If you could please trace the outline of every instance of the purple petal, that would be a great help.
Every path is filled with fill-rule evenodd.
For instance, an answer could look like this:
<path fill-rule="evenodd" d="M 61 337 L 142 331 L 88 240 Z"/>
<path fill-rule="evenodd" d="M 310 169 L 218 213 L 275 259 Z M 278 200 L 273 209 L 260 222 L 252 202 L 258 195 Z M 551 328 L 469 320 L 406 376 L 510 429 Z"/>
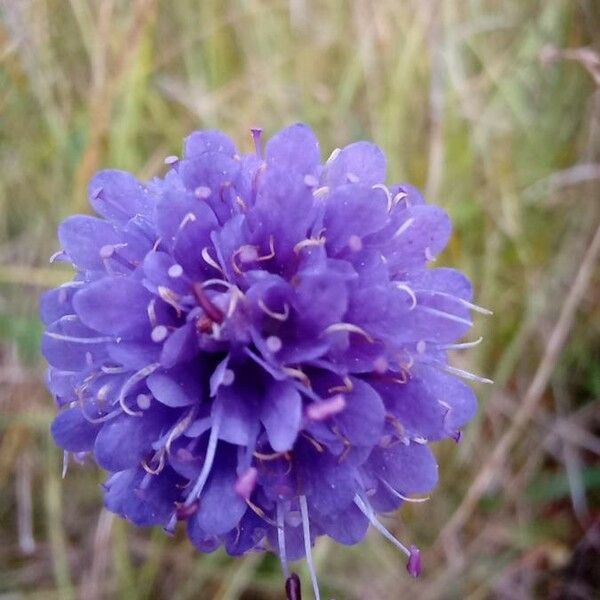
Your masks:
<path fill-rule="evenodd" d="M 123 414 L 104 424 L 96 439 L 94 450 L 95 457 L 98 464 L 109 471 L 116 472 L 138 466 L 152 451 L 152 445 L 169 425 L 172 419 L 166 420 L 164 411 L 155 408 L 144 412 L 141 416 L 131 416 Z"/>
<path fill-rule="evenodd" d="M 68 218 L 61 223 L 58 230 L 59 239 L 63 248 L 76 266 L 80 269 L 103 270 L 104 266 L 101 255 L 101 249 L 105 246 L 111 246 L 122 241 L 112 225 L 108 222 L 98 218 L 84 215 L 75 215 Z"/>
<path fill-rule="evenodd" d="M 108 277 L 93 283 L 78 291 L 74 296 L 73 303 L 75 310 L 84 324 L 100 332 L 115 335 L 124 335 L 131 332 L 149 327 L 147 308 L 151 295 L 140 283 L 132 279 L 121 277 Z"/>
<path fill-rule="evenodd" d="M 148 215 L 152 209 L 152 200 L 148 192 L 133 176 L 126 172 L 117 170 L 105 170 L 97 173 L 90 182 L 88 188 L 88 193 L 91 204 L 97 213 L 113 222 L 125 223 L 136 214 Z"/>
<path fill-rule="evenodd" d="M 352 503 L 341 513 L 334 513 L 327 515 L 315 515 L 314 519 L 325 534 L 328 535 L 338 542 L 347 545 L 354 545 L 361 541 L 365 536 L 368 530 L 369 522 L 363 513 Z"/>
<path fill-rule="evenodd" d="M 97 332 L 84 325 L 75 315 L 67 315 L 49 326 L 42 337 L 41 348 L 42 353 L 50 365 L 59 369 L 69 371 L 81 371 L 103 361 L 107 355 L 106 346 L 111 337 L 99 336 Z"/>
<path fill-rule="evenodd" d="M 193 359 L 198 353 L 198 347 L 194 322 L 189 322 L 172 332 L 164 343 L 160 359 L 162 366 L 169 369 L 179 363 L 186 363 Z"/>
<path fill-rule="evenodd" d="M 231 139 L 220 131 L 202 130 L 193 132 L 185 139 L 184 148 L 184 154 L 186 158 L 194 158 L 207 153 L 221 153 L 232 157 L 236 152 L 235 145 Z"/>
<path fill-rule="evenodd" d="M 186 368 L 176 368 L 178 367 L 161 372 L 154 372 L 146 381 L 148 387 L 157 400 L 167 406 L 172 407 L 178 407 L 189 406 L 200 402 L 202 398 L 201 382 L 198 376 Z"/>
<path fill-rule="evenodd" d="M 319 142 L 311 129 L 306 125 L 299 123 L 281 130 L 266 143 L 265 156 L 268 167 L 278 170 L 303 176 L 314 172 L 320 161 Z"/>
<path fill-rule="evenodd" d="M 434 457 L 428 446 L 412 443 L 408 446 L 400 443 L 388 448 L 376 447 L 373 451 L 367 463 L 376 475 L 382 478 L 397 491 L 404 495 L 429 492 L 436 485 L 438 478 L 438 467 Z"/>
<path fill-rule="evenodd" d="M 102 426 L 91 423 L 85 419 L 80 408 L 76 407 L 64 410 L 57 415 L 53 421 L 51 427 L 51 432 L 54 440 L 57 445 L 67 451 L 74 452 L 87 452 L 93 450 L 95 439 Z"/>
<path fill-rule="evenodd" d="M 372 185 L 385 182 L 386 173 L 386 162 L 385 155 L 377 145 L 367 142 L 361 141 L 349 145 L 342 149 L 336 157 L 332 160 L 328 166 L 326 178 L 327 183 L 331 188 L 351 183 L 359 182 L 364 185 Z"/>
<path fill-rule="evenodd" d="M 329 196 L 324 216 L 325 237 L 327 241 L 327 247 L 331 255 L 335 255 L 346 249 L 360 249 L 362 245 L 362 239 L 370 234 L 380 230 L 386 223 L 388 218 L 386 197 L 378 190 L 356 185 L 344 185 L 337 189 Z"/>
<path fill-rule="evenodd" d="M 272 383 L 262 401 L 260 417 L 266 429 L 269 441 L 274 451 L 279 452 L 284 452 L 292 448 L 300 428 L 302 412 L 302 401 L 299 393 L 291 383 L 284 381 Z"/>

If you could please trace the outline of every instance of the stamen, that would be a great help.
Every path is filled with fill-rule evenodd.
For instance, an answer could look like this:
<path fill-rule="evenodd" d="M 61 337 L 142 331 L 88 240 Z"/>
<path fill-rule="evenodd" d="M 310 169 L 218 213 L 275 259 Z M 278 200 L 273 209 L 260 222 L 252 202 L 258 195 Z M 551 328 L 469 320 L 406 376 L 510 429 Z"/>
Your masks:
<path fill-rule="evenodd" d="M 350 183 L 357 183 L 361 180 L 360 179 L 355 173 L 349 172 L 346 175 L 347 181 Z"/>
<path fill-rule="evenodd" d="M 458 343 L 454 344 L 439 344 L 435 347 L 442 350 L 458 350 L 470 348 L 474 347 L 478 345 L 482 342 L 483 338 L 481 335 L 477 340 L 469 342 Z"/>
<path fill-rule="evenodd" d="M 138 406 L 141 410 L 146 410 L 150 407 L 152 398 L 152 396 L 145 394 L 140 393 L 136 398 L 136 402 Z"/>
<path fill-rule="evenodd" d="M 433 290 L 418 289 L 413 291 L 420 293 L 429 294 L 446 298 L 455 301 L 464 306 L 481 314 L 488 315 L 493 315 L 493 311 L 487 309 L 452 294 L 445 292 Z"/>
<path fill-rule="evenodd" d="M 218 271 L 222 274 L 225 275 L 225 274 L 221 266 L 210 256 L 208 247 L 204 247 L 201 252 L 201 255 L 203 259 L 208 265 L 212 267 Z"/>
<path fill-rule="evenodd" d="M 290 308 L 288 304 L 284 302 L 283 313 L 279 313 L 272 310 L 268 308 L 262 299 L 258 299 L 258 305 L 260 309 L 272 318 L 282 322 L 286 321 L 289 317 L 290 312 Z"/>
<path fill-rule="evenodd" d="M 262 149 L 261 144 L 262 128 L 252 128 L 251 131 L 253 140 L 255 147 L 255 151 L 258 158 L 262 160 Z"/>
<path fill-rule="evenodd" d="M 307 433 L 303 431 L 299 432 L 304 438 L 308 440 L 319 453 L 323 453 L 324 452 L 324 448 L 320 443 Z"/>
<path fill-rule="evenodd" d="M 202 288 L 205 288 L 214 285 L 221 285 L 228 290 L 237 287 L 234 285 L 227 281 L 221 279 L 213 278 L 204 281 L 200 284 Z"/>
<path fill-rule="evenodd" d="M 324 331 L 326 333 L 332 333 L 340 331 L 344 331 L 358 334 L 362 335 L 368 342 L 373 343 L 375 342 L 375 339 L 363 329 L 356 324 L 350 323 L 340 322 L 342 323 L 335 323 L 327 327 Z"/>
<path fill-rule="evenodd" d="M 373 370 L 377 373 L 381 375 L 385 374 L 388 371 L 389 365 L 388 361 L 385 356 L 378 356 L 373 362 Z"/>
<path fill-rule="evenodd" d="M 181 231 L 188 223 L 196 221 L 196 216 L 192 213 L 190 212 L 185 215 L 180 224 L 177 231 Z"/>
<path fill-rule="evenodd" d="M 450 374 L 456 375 L 465 379 L 480 383 L 489 384 L 494 384 L 493 380 L 479 376 L 475 374 L 469 372 L 449 365 L 442 365 L 438 363 L 431 363 L 436 367 Z"/>
<path fill-rule="evenodd" d="M 343 381 L 344 385 L 340 386 L 334 386 L 328 389 L 328 393 L 332 394 L 337 392 L 346 393 L 350 393 L 353 389 L 353 383 L 350 377 L 346 375 L 343 377 Z"/>
<path fill-rule="evenodd" d="M 156 299 L 157 298 L 153 297 L 148 304 L 147 309 L 147 314 L 150 322 L 153 327 L 155 327 L 157 323 L 156 311 L 155 302 L 156 304 Z"/>
<path fill-rule="evenodd" d="M 173 442 L 182 435 L 183 435 L 188 428 L 196 417 L 197 411 L 196 407 L 192 407 L 188 413 L 179 421 L 175 424 L 169 434 L 165 444 L 165 450 L 168 455 L 172 454 L 171 453 L 171 447 Z"/>
<path fill-rule="evenodd" d="M 362 249 L 363 245 L 362 239 L 358 236 L 354 234 L 349 237 L 348 242 L 348 246 L 352 252 L 358 252 Z"/>
<path fill-rule="evenodd" d="M 354 503 L 367 518 L 373 527 L 377 530 L 389 541 L 407 556 L 410 558 L 411 554 L 410 550 L 398 540 L 395 537 L 392 533 L 388 531 L 386 527 L 376 518 L 372 508 L 357 495 L 354 498 Z"/>
<path fill-rule="evenodd" d="M 316 238 L 309 238 L 302 240 L 295 245 L 293 249 L 296 254 L 299 254 L 303 249 L 307 247 L 320 246 L 324 245 L 326 241 L 325 237 L 320 236 Z"/>
<path fill-rule="evenodd" d="M 277 452 L 268 454 L 259 452 L 255 450 L 252 455 L 262 461 L 269 461 L 276 460 L 281 458 L 285 458 L 287 453 L 283 452 Z"/>
<path fill-rule="evenodd" d="M 125 397 L 128 391 L 133 388 L 136 384 L 143 380 L 155 371 L 161 366 L 160 363 L 152 363 L 133 374 L 122 386 L 119 394 L 118 401 L 123 411 L 131 416 L 142 416 L 144 413 L 130 410 L 125 403 Z"/>
<path fill-rule="evenodd" d="M 282 371 L 287 375 L 293 378 L 298 380 L 309 388 L 312 387 L 310 380 L 306 374 L 300 369 L 289 367 L 282 367 Z"/>
<path fill-rule="evenodd" d="M 426 247 L 424 252 L 426 260 L 429 262 L 433 262 L 436 261 L 436 256 L 434 255 L 429 247 Z"/>
<path fill-rule="evenodd" d="M 246 212 L 248 208 L 244 200 L 241 196 L 237 195 L 236 194 L 235 201 L 238 206 L 239 206 L 242 211 L 242 212 Z"/>
<path fill-rule="evenodd" d="M 394 489 L 388 482 L 381 478 L 378 478 L 381 482 L 388 491 L 398 498 L 404 501 L 412 503 L 422 503 L 427 501 L 431 498 L 429 496 L 425 497 L 412 498 L 405 496 Z"/>
<path fill-rule="evenodd" d="M 393 199 L 393 205 L 395 206 L 400 202 L 403 200 L 408 198 L 408 194 L 404 192 L 401 191 L 396 194 Z M 406 203 L 408 208 L 410 205 L 407 199 Z"/>
<path fill-rule="evenodd" d="M 309 517 L 306 496 L 302 495 L 299 498 L 300 509 L 302 517 L 303 532 L 306 558 L 310 576 L 315 598 L 315 600 L 320 600 L 320 596 L 314 563 L 313 562 L 311 544 Z"/>
<path fill-rule="evenodd" d="M 325 400 L 319 403 L 314 403 L 308 406 L 307 413 L 308 418 L 317 421 L 323 421 L 343 411 L 346 406 L 346 402 L 344 396 L 339 394 L 331 398 Z"/>
<path fill-rule="evenodd" d="M 87 414 L 83 408 L 84 404 L 81 399 L 79 402 L 80 409 L 84 418 L 89 422 L 93 424 L 98 424 L 106 422 L 114 418 L 119 415 L 123 412 L 121 408 L 118 408 L 111 412 L 107 414 L 100 417 L 91 417 Z"/>
<path fill-rule="evenodd" d="M 287 600 L 301 600 L 301 585 L 299 577 L 296 573 L 293 573 L 286 579 L 285 588 Z"/>
<path fill-rule="evenodd" d="M 396 239 L 398 238 L 406 231 L 411 227 L 415 220 L 414 218 L 409 218 L 399 227 L 392 237 L 392 239 Z"/>
<path fill-rule="evenodd" d="M 210 434 L 204 463 L 200 474 L 193 488 L 190 492 L 184 503 L 185 507 L 191 505 L 201 494 L 208 478 L 213 464 L 217 448 L 219 431 L 222 418 L 222 407 L 216 406 L 215 412 Z"/>
<path fill-rule="evenodd" d="M 326 165 L 328 165 L 337 158 L 338 155 L 340 154 L 341 150 L 340 148 L 335 148 L 331 153 L 329 157 L 326 162 Z"/>
<path fill-rule="evenodd" d="M 241 264 L 245 264 L 257 261 L 259 256 L 257 247 L 253 245 L 245 244 L 236 250 L 232 255 L 231 260 L 232 266 L 235 272 L 239 275 L 243 275 L 243 272 L 238 264 L 236 259 L 239 257 Z"/>
<path fill-rule="evenodd" d="M 151 334 L 151 338 L 154 343 L 159 343 L 165 340 L 168 334 L 168 330 L 166 326 L 162 325 L 158 325 L 152 329 Z"/>
<path fill-rule="evenodd" d="M 172 166 L 176 164 L 179 160 L 179 159 L 180 158 L 175 155 L 170 155 L 166 157 L 165 156 L 164 163 L 165 165 Z"/>
<path fill-rule="evenodd" d="M 67 254 L 64 250 L 59 250 L 51 255 L 49 259 L 49 263 L 52 264 L 59 262 L 69 261 L 70 260 Z"/>
<path fill-rule="evenodd" d="M 109 391 L 112 389 L 112 385 L 109 383 L 105 383 L 107 384 L 102 385 L 97 392 L 96 397 L 98 401 L 102 403 L 105 402 Z"/>
<path fill-rule="evenodd" d="M 271 259 L 275 257 L 274 240 L 272 234 L 269 238 L 269 253 L 266 255 L 259 256 L 257 260 L 260 262 L 261 261 L 266 261 Z"/>
<path fill-rule="evenodd" d="M 165 465 L 165 454 L 164 450 L 160 450 L 153 456 L 152 460 L 158 459 L 158 465 L 154 468 L 150 467 L 146 461 L 147 460 L 143 460 L 141 464 L 144 470 L 150 475 L 158 475 L 163 469 Z"/>
<path fill-rule="evenodd" d="M 195 187 L 194 194 L 195 196 L 200 199 L 207 199 L 211 196 L 212 192 L 212 191 L 209 187 L 205 186 L 200 186 L 196 188 Z"/>
<path fill-rule="evenodd" d="M 217 323 L 223 322 L 224 314 L 219 307 L 218 307 L 209 299 L 200 283 L 195 283 L 193 286 L 193 291 L 199 305 L 202 307 L 208 318 Z"/>
<path fill-rule="evenodd" d="M 388 212 L 392 209 L 393 203 L 392 197 L 390 192 L 388 188 L 385 184 L 376 184 L 372 186 L 372 189 L 380 189 L 385 193 L 387 201 L 387 208 Z"/>
<path fill-rule="evenodd" d="M 308 174 L 306 175 L 305 175 L 303 180 L 305 184 L 309 187 L 314 188 L 318 186 L 319 182 L 317 178 L 313 175 L 312 174 Z"/>
<path fill-rule="evenodd" d="M 469 326 L 472 326 L 472 321 L 444 311 L 427 306 L 421 305 L 421 310 L 430 314 L 436 316 L 452 321 Z"/>
<path fill-rule="evenodd" d="M 411 288 L 406 283 L 400 282 L 394 282 L 394 286 L 398 289 L 403 291 L 407 293 L 410 297 L 412 303 L 409 309 L 410 310 L 414 309 L 417 304 L 417 299 L 415 294 Z"/>
<path fill-rule="evenodd" d="M 258 506 L 248 499 L 245 499 L 247 506 L 256 514 L 268 524 L 272 526 L 277 528 L 278 524 L 266 515 L 263 509 Z"/>
<path fill-rule="evenodd" d="M 235 375 L 234 371 L 228 368 L 226 368 L 223 372 L 223 376 L 222 378 L 221 385 L 226 386 L 232 385 L 235 380 Z"/>
<path fill-rule="evenodd" d="M 168 304 L 172 306 L 176 311 L 178 316 L 181 316 L 182 310 L 183 312 L 183 307 L 178 303 L 179 297 L 175 292 L 164 286 L 158 286 L 157 290 L 160 298 Z"/>
<path fill-rule="evenodd" d="M 176 519 L 181 521 L 182 520 L 186 520 L 192 516 L 198 511 L 199 507 L 199 502 L 195 501 L 189 505 L 182 504 L 176 507 Z"/>
<path fill-rule="evenodd" d="M 43 333 L 46 336 L 56 340 L 74 343 L 89 344 L 95 344 L 108 343 L 121 340 L 119 338 L 114 338 L 110 336 L 102 336 L 87 338 L 82 338 L 61 334 L 54 332 L 49 332 L 47 331 Z"/>
<path fill-rule="evenodd" d="M 415 578 L 419 576 L 421 572 L 421 566 L 420 553 L 419 549 L 415 545 L 411 545 L 409 550 L 410 552 L 409 559 L 407 565 L 407 570 L 410 575 Z"/>
<path fill-rule="evenodd" d="M 289 569 L 287 559 L 285 540 L 285 527 L 283 507 L 282 502 L 277 502 L 277 532 L 279 556 L 285 578 L 289 578 Z"/>
<path fill-rule="evenodd" d="M 182 276 L 183 274 L 183 268 L 180 264 L 174 263 L 176 264 L 171 265 L 168 270 L 167 272 L 170 278 L 177 278 Z"/>
<path fill-rule="evenodd" d="M 329 193 L 330 189 L 328 186 L 323 186 L 313 191 L 313 197 L 316 199 L 321 199 L 323 198 Z"/>
<path fill-rule="evenodd" d="M 272 335 L 267 338 L 265 343 L 269 351 L 273 353 L 277 353 L 281 349 L 283 345 L 282 340 L 278 336 Z"/>

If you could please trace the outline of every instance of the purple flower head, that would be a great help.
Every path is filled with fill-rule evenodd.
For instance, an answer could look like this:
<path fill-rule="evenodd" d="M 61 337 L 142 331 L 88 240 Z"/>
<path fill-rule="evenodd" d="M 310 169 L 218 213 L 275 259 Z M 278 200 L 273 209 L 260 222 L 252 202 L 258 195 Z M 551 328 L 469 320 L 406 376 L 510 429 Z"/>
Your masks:
<path fill-rule="evenodd" d="M 437 465 L 428 443 L 456 436 L 477 409 L 474 393 L 456 377 L 477 378 L 448 365 L 447 352 L 473 344 L 456 342 L 471 328 L 472 292 L 470 283 L 458 270 L 426 267 L 447 244 L 451 221 L 442 209 L 425 204 L 417 189 L 405 184 L 386 186 L 386 157 L 376 145 L 360 141 L 337 151 L 322 165 L 317 138 L 307 126 L 298 123 L 279 132 L 262 148 L 260 130 L 253 130 L 256 153 L 240 154 L 228 137 L 217 131 L 196 131 L 186 139 L 182 158 L 169 156 L 166 176 L 142 183 L 123 171 L 100 171 L 89 184 L 89 200 L 99 217 L 78 215 L 67 218 L 58 229 L 63 259 L 74 264 L 75 280 L 44 294 L 40 311 L 46 328 L 41 347 L 49 364 L 48 385 L 60 410 L 51 427 L 55 442 L 68 453 L 91 453 L 99 466 L 110 472 L 104 487 L 106 508 L 140 525 L 160 525 L 168 531 L 184 520 L 192 543 L 205 553 L 223 546 L 231 556 L 268 548 L 280 555 L 290 597 L 300 598 L 299 582 L 288 570 L 288 561 L 306 557 L 314 577 L 310 547 L 324 534 L 346 545 L 361 541 L 370 523 L 407 555 L 410 575 L 420 572 L 419 552 L 398 542 L 376 517 L 431 491 L 438 479 Z"/>

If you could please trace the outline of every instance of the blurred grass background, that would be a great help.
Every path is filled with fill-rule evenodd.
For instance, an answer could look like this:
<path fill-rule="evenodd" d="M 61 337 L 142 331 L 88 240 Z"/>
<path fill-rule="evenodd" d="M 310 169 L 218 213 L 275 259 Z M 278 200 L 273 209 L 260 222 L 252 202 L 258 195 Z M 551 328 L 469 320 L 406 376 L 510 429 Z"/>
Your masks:
<path fill-rule="evenodd" d="M 478 318 L 475 334 L 486 338 L 478 348 L 456 358 L 456 363 L 496 379 L 496 385 L 478 390 L 482 407 L 458 448 L 446 441 L 435 450 L 442 464 L 440 485 L 427 505 L 409 505 L 388 523 L 405 538 L 421 545 L 425 569 L 420 581 L 408 580 L 402 556 L 375 535 L 351 549 L 320 542 L 315 553 L 324 597 L 341 600 L 599 598 L 600 571 L 600 280 L 597 263 L 600 241 L 600 65 L 600 3 L 595 0 L 179 0 L 0 0 L 0 599 L 282 599 L 282 580 L 276 560 L 266 555 L 232 561 L 223 554 L 198 556 L 181 534 L 170 540 L 160 531 L 137 530 L 101 510 L 100 472 L 76 466 L 61 480 L 61 456 L 48 439 L 48 425 L 54 409 L 43 385 L 43 365 L 38 352 L 37 296 L 44 288 L 68 279 L 71 274 L 46 262 L 56 247 L 56 224 L 69 213 L 86 211 L 85 184 L 96 168 L 127 168 L 145 179 L 163 170 L 163 157 L 180 151 L 182 137 L 195 128 L 222 128 L 249 150 L 249 127 L 261 124 L 269 135 L 289 122 L 304 120 L 317 130 L 324 152 L 363 137 L 380 143 L 389 157 L 390 180 L 408 180 L 424 188 L 430 201 L 441 204 L 453 217 L 456 231 L 442 261 L 465 270 L 474 281 L 478 302 L 494 310 L 493 318 Z"/>

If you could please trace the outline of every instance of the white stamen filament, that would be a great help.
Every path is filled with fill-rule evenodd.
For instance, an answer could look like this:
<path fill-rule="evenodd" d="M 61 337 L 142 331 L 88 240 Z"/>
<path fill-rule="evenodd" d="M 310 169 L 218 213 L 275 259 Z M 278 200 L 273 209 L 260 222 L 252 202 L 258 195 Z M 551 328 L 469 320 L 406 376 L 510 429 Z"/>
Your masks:
<path fill-rule="evenodd" d="M 430 498 L 429 496 L 425 497 L 420 497 L 414 498 L 405 496 L 394 489 L 388 482 L 383 479 L 379 478 L 379 479 L 384 486 L 391 494 L 404 501 L 412 503 L 420 503 L 427 502 Z"/>
<path fill-rule="evenodd" d="M 435 347 L 442 350 L 455 350 L 466 349 L 474 347 L 480 344 L 484 337 L 480 336 L 477 340 L 469 342 L 458 343 L 454 344 L 439 344 Z"/>
<path fill-rule="evenodd" d="M 354 503 L 367 518 L 373 527 L 377 530 L 389 541 L 408 557 L 410 557 L 410 550 L 394 537 L 381 522 L 377 520 L 371 507 L 357 495 L 354 497 Z"/>
<path fill-rule="evenodd" d="M 390 192 L 388 188 L 385 184 L 376 184 L 372 186 L 372 189 L 380 189 L 385 193 L 387 201 L 387 207 L 388 213 L 392 208 L 393 204 L 393 200 Z"/>
<path fill-rule="evenodd" d="M 421 305 L 421 310 L 430 314 L 452 321 L 469 326 L 470 327 L 473 323 L 469 320 L 447 312 L 427 306 Z"/>
<path fill-rule="evenodd" d="M 299 254 L 304 248 L 317 246 L 321 246 L 325 244 L 326 240 L 324 237 L 318 237 L 316 238 L 309 238 L 302 240 L 295 245 L 293 249 L 296 254 Z"/>
<path fill-rule="evenodd" d="M 204 247 L 201 252 L 201 255 L 204 261 L 210 266 L 217 270 L 221 273 L 224 274 L 222 267 L 210 256 L 208 247 Z"/>
<path fill-rule="evenodd" d="M 284 304 L 283 313 L 280 313 L 273 311 L 266 306 L 265 302 L 261 298 L 258 301 L 258 306 L 269 316 L 281 322 L 286 321 L 289 317 L 290 311 L 290 306 L 286 303 Z"/>
<path fill-rule="evenodd" d="M 409 309 L 410 310 L 414 309 L 417 304 L 417 299 L 415 294 L 408 284 L 401 282 L 394 282 L 394 286 L 398 289 L 408 294 L 411 300 L 411 305 Z"/>
<path fill-rule="evenodd" d="M 393 201 L 394 206 L 396 205 L 403 200 L 408 198 L 408 194 L 407 193 L 400 191 L 402 192 L 399 192 L 394 196 Z M 410 205 L 407 200 L 407 207 L 410 206 Z"/>
<path fill-rule="evenodd" d="M 302 517 L 303 533 L 306 557 L 308 567 L 311 581 L 315 598 L 315 600 L 320 600 L 320 594 L 312 554 L 309 517 L 306 496 L 302 495 L 299 498 L 300 509 Z"/>
<path fill-rule="evenodd" d="M 187 224 L 191 222 L 196 221 L 196 216 L 192 213 L 190 212 L 185 215 L 180 224 L 177 231 L 181 231 Z"/>
<path fill-rule="evenodd" d="M 415 220 L 414 218 L 409 218 L 398 228 L 392 237 L 392 239 L 396 239 L 398 238 L 411 227 Z"/>
<path fill-rule="evenodd" d="M 335 148 L 331 153 L 329 157 L 326 162 L 326 165 L 328 165 L 337 158 L 341 151 L 341 148 Z"/>
<path fill-rule="evenodd" d="M 188 506 L 194 502 L 201 494 L 208 478 L 213 464 L 216 452 L 219 432 L 222 416 L 222 407 L 217 406 L 214 410 L 214 417 L 210 434 L 205 458 L 201 472 L 193 488 L 184 503 L 184 506 Z"/>
<path fill-rule="evenodd" d="M 475 374 L 469 372 L 449 365 L 440 365 L 434 363 L 434 367 L 435 366 L 446 372 L 450 374 L 456 375 L 465 379 L 480 383 L 489 384 L 493 384 L 493 380 L 479 376 Z"/>
<path fill-rule="evenodd" d="M 136 384 L 143 380 L 155 371 L 160 367 L 160 363 L 152 363 L 133 374 L 123 385 L 119 393 L 118 402 L 124 412 L 132 416 L 142 416 L 144 413 L 137 411 L 133 411 L 126 406 L 125 401 L 125 397 L 128 391 L 133 388 Z"/>
<path fill-rule="evenodd" d="M 96 344 L 114 342 L 115 338 L 108 336 L 102 336 L 87 338 L 81 338 L 73 336 L 70 336 L 58 333 L 45 331 L 44 334 L 49 337 L 56 340 L 75 343 L 88 344 Z"/>
<path fill-rule="evenodd" d="M 325 333 L 331 333 L 343 331 L 347 332 L 354 333 L 361 335 L 371 343 L 375 342 L 374 338 L 367 332 L 356 324 L 350 323 L 340 322 L 342 323 L 335 323 L 329 326 L 325 329 Z"/>
<path fill-rule="evenodd" d="M 328 186 L 323 186 L 318 188 L 313 191 L 313 197 L 316 199 L 321 199 L 323 198 L 329 193 L 330 189 Z"/>
<path fill-rule="evenodd" d="M 278 540 L 279 556 L 283 571 L 286 579 L 289 577 L 289 568 L 287 560 L 287 555 L 285 541 L 285 526 L 283 509 L 282 502 L 277 502 L 277 536 Z"/>
<path fill-rule="evenodd" d="M 464 299 L 449 293 L 435 290 L 416 289 L 414 292 L 419 293 L 429 294 L 449 299 L 455 301 L 464 306 L 481 314 L 488 315 L 492 315 L 494 312 L 490 310 L 470 302 Z"/>

